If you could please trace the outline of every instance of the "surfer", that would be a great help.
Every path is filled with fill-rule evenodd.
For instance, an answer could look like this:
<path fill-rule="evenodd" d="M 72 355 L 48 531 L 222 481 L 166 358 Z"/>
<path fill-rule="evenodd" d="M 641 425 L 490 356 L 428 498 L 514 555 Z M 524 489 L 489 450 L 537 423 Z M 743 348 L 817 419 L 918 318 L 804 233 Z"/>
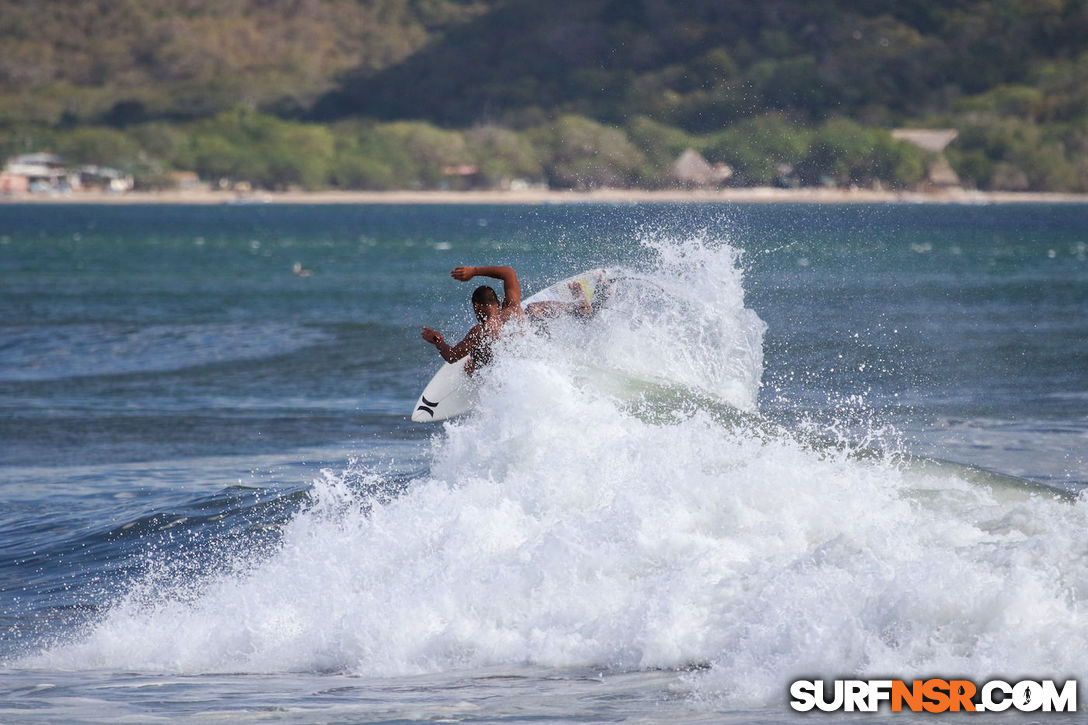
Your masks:
<path fill-rule="evenodd" d="M 468 355 L 473 356 L 466 365 L 466 372 L 471 375 L 475 368 L 489 363 L 492 357 L 491 346 L 499 337 L 505 325 L 525 319 L 526 313 L 521 306 L 521 289 L 516 273 L 512 268 L 504 266 L 486 266 L 480 267 L 460 266 L 451 271 L 450 276 L 459 281 L 468 281 L 474 277 L 481 276 L 501 280 L 503 284 L 503 297 L 501 304 L 495 290 L 485 284 L 474 291 L 471 298 L 474 313 L 478 322 L 459 343 L 451 347 L 439 332 L 426 326 L 422 328 L 422 338 L 434 346 L 446 363 L 453 363 Z"/>
<path fill-rule="evenodd" d="M 505 325 L 512 321 L 520 322 L 527 318 L 536 323 L 566 315 L 587 319 L 595 314 L 599 306 L 610 294 L 610 280 L 603 282 L 595 304 L 591 304 L 583 284 L 572 280 L 568 285 L 573 302 L 541 301 L 530 303 L 522 310 L 520 285 L 514 268 L 503 266 L 488 266 L 482 267 L 460 266 L 451 271 L 450 276 L 460 281 L 468 281 L 477 275 L 502 280 L 504 297 L 501 303 L 494 289 L 486 285 L 478 287 L 472 294 L 472 306 L 478 322 L 457 345 L 450 346 L 438 331 L 427 327 L 422 328 L 422 339 L 435 346 L 446 363 L 453 363 L 471 354 L 465 369 L 470 376 L 477 367 L 488 364 L 492 357 L 491 346 L 499 337 Z"/>

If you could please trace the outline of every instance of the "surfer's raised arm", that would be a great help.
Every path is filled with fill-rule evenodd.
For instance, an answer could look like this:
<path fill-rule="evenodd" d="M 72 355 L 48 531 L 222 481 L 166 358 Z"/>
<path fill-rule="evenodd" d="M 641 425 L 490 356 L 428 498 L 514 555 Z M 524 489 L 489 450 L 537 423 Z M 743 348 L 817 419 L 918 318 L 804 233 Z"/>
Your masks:
<path fill-rule="evenodd" d="M 502 309 L 521 305 L 521 293 L 520 284 L 514 269 L 506 266 L 484 266 L 480 267 L 460 266 L 451 271 L 450 276 L 460 281 L 467 281 L 476 276 L 483 276 L 501 280 L 504 287 L 504 298 L 502 302 Z"/>

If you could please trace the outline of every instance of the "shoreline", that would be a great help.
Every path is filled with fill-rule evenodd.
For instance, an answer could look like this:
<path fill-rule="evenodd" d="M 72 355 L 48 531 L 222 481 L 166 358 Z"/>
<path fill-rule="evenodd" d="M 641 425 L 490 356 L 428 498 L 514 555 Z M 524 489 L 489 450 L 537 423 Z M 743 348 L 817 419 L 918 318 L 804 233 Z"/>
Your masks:
<path fill-rule="evenodd" d="M 827 204 L 861 203 L 868 204 L 952 204 L 971 205 L 1033 203 L 1088 204 L 1088 194 L 1045 192 L 988 192 L 954 189 L 931 192 L 905 192 L 865 189 L 836 189 L 818 188 L 784 189 L 768 187 L 752 187 L 715 190 L 669 190 L 601 189 L 589 191 L 534 190 L 440 191 L 322 191 L 252 192 L 244 193 L 202 190 L 112 193 L 104 192 L 84 192 L 64 194 L 27 194 L 0 196 L 0 204 L 191 205 L 313 204 L 324 205 L 346 204 L 368 205 L 399 204 L 491 204 L 524 205 L 592 203 L 804 203 Z"/>

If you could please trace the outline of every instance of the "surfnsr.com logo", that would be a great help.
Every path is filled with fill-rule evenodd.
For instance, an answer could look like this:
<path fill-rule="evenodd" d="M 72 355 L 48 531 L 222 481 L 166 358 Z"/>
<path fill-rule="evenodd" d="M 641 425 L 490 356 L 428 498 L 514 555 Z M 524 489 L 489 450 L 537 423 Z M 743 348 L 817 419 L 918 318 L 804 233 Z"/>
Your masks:
<path fill-rule="evenodd" d="M 836 680 L 826 688 L 823 680 L 797 680 L 790 685 L 790 705 L 794 711 L 807 712 L 815 709 L 826 712 L 877 712 L 882 703 L 888 703 L 892 712 L 999 712 L 1013 709 L 1022 712 L 1075 712 L 1077 708 L 1077 680 L 1068 680 L 1060 687 L 1052 680 L 1025 680 L 1014 683 L 994 679 L 979 686 L 968 680 L 930 678 L 908 683 L 902 680 Z"/>

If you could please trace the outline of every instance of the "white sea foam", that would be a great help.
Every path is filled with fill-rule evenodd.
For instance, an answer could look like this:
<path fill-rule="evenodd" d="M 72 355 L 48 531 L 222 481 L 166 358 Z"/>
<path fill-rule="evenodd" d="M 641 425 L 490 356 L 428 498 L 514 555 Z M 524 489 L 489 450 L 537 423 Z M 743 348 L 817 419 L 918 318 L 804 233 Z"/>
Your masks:
<path fill-rule="evenodd" d="M 860 460 L 841 448 L 819 450 L 788 434 L 753 430 L 743 417 L 730 423 L 704 405 L 632 405 L 632 379 L 662 381 L 750 409 L 755 403 L 760 373 L 762 323 L 745 306 L 734 249 L 704 242 L 658 247 L 656 306 L 631 307 L 617 294 L 617 306 L 588 324 L 558 325 L 549 340 L 528 337 L 483 373 L 487 388 L 476 413 L 450 424 L 432 440 L 431 471 L 390 502 L 375 503 L 359 493 L 383 482 L 355 466 L 314 481 L 311 504 L 291 520 L 275 553 L 206 580 L 152 594 L 138 587 L 78 641 L 34 656 L 26 664 L 53 667 L 192 672 L 272 672 L 332 670 L 385 676 L 494 665 L 597 666 L 631 669 L 711 665 L 688 679 L 692 689 L 736 706 L 780 703 L 788 682 L 799 675 L 962 676 L 1071 676 L 1084 670 L 1088 641 L 1088 550 L 1084 543 L 1088 506 L 1026 494 L 1005 496 L 947 473 L 907 469 L 885 459 Z M 621 384 L 605 384 L 586 368 L 620 371 Z"/>

